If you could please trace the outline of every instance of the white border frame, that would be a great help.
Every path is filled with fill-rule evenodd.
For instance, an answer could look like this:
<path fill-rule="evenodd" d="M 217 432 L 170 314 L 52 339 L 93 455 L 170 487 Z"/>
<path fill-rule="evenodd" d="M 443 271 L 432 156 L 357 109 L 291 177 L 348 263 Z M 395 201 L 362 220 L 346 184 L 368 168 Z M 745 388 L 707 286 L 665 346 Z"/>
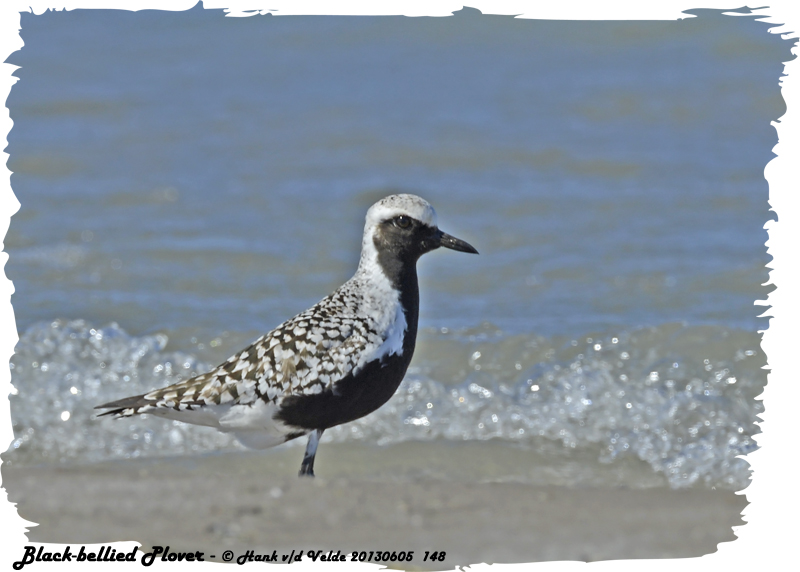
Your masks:
<path fill-rule="evenodd" d="M 798 214 L 797 162 L 800 158 L 797 124 L 799 60 L 787 62 L 781 85 L 788 112 L 774 125 L 780 142 L 774 150 L 778 156 L 764 169 L 769 185 L 769 201 L 779 220 L 767 222 L 770 280 L 778 288 L 769 295 L 767 315 L 773 316 L 761 344 L 767 354 L 770 371 L 764 397 L 766 409 L 761 434 L 756 437 L 760 449 L 746 456 L 754 471 L 753 482 L 745 491 L 751 504 L 743 512 L 747 525 L 735 528 L 738 540 L 720 544 L 717 553 L 679 561 L 683 571 L 707 570 L 709 566 L 723 566 L 730 570 L 750 570 L 797 561 L 795 548 L 800 491 L 794 452 L 798 445 L 795 438 L 800 389 L 793 373 L 798 371 L 795 325 L 800 322 L 794 294 L 799 291 L 797 246 L 800 242 Z M 706 0 L 693 3 L 688 0 L 661 0 L 654 2 L 572 0 L 560 2 L 497 0 L 476 0 L 468 4 L 486 14 L 517 15 L 522 18 L 579 20 L 670 20 L 692 17 L 682 11 L 693 8 L 738 9 L 737 1 Z M 379 3 L 350 0 L 210 0 L 204 3 L 206 9 L 225 9 L 230 17 L 244 17 L 258 14 L 289 15 L 313 14 L 364 15 L 448 16 L 462 8 L 462 2 L 406 0 L 385 0 Z M 46 10 L 89 8 L 187 10 L 198 3 L 192 0 L 6 0 L 0 6 L 0 61 L 23 46 L 19 33 L 21 11 L 42 14 Z M 4 102 L 0 117 L 0 130 L 4 140 L 0 173 L 0 235 L 5 236 L 13 213 L 20 207 L 11 189 L 5 149 L 12 124 L 5 102 L 16 79 L 10 75 L 17 67 L 0 62 L 0 96 Z M 9 300 L 14 287 L 4 276 L 0 277 L 0 395 L 8 395 L 11 389 L 8 362 L 17 340 L 13 309 Z M 19 517 L 13 504 L 0 501 L 1 563 L 9 566 L 23 555 L 23 546 L 32 544 L 25 539 L 23 527 L 30 524 Z M 754 9 L 765 21 L 781 25 L 771 30 L 788 38 L 797 38 L 800 25 L 800 4 L 795 0 L 774 0 L 769 7 Z M 678 562 L 671 560 L 621 560 L 589 563 L 593 570 L 614 571 L 669 570 Z M 13 441 L 8 401 L 0 396 L 0 445 Z M 535 563 L 536 570 L 582 570 L 586 564 L 578 562 Z M 492 570 L 527 570 L 530 564 L 492 566 Z M 225 564 L 180 564 L 182 570 L 220 566 Z M 314 565 L 313 570 L 339 568 L 339 564 Z M 116 549 L 130 551 L 133 543 L 115 543 Z M 309 569 L 313 564 L 303 562 L 292 569 Z M 50 563 L 35 563 L 36 569 L 55 566 Z M 178 564 L 155 564 L 174 571 Z M 381 569 L 378 565 L 365 564 L 360 569 Z M 474 570 L 490 570 L 486 565 L 475 565 Z M 4 267 L 8 257 L 3 251 L 0 260 Z M 65 545 L 48 545 L 51 551 Z M 797 45 L 791 53 L 800 55 Z"/>

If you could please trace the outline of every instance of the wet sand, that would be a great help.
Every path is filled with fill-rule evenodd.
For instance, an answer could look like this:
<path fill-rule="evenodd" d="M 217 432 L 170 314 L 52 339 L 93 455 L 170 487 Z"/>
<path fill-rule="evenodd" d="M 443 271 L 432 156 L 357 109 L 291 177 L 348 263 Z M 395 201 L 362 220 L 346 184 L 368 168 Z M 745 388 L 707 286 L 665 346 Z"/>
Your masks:
<path fill-rule="evenodd" d="M 305 550 L 414 551 L 414 560 L 397 568 L 452 568 L 457 565 L 476 563 L 692 557 L 715 552 L 718 543 L 735 540 L 731 527 L 743 524 L 740 515 L 747 502 L 734 492 L 695 489 L 676 491 L 661 487 L 635 490 L 620 488 L 544 486 L 515 482 L 482 482 L 387 472 L 350 471 L 333 461 L 338 450 L 331 446 L 327 457 L 318 458 L 317 479 L 300 479 L 295 476 L 298 448 L 267 456 L 232 454 L 175 459 L 139 460 L 68 467 L 2 467 L 3 484 L 22 517 L 40 524 L 27 534 L 31 541 L 79 544 L 134 540 L 146 546 L 169 545 L 172 550 L 202 551 L 220 561 L 223 551 L 266 553 Z M 446 551 L 444 563 L 421 562 L 425 551 Z"/>

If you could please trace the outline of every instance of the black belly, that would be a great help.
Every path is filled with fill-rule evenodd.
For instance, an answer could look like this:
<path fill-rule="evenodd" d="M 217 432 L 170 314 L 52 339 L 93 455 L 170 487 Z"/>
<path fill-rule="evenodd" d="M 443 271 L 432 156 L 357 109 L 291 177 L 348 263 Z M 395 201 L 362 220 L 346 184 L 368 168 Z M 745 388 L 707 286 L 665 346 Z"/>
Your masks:
<path fill-rule="evenodd" d="M 307 429 L 325 429 L 363 417 L 377 409 L 392 397 L 403 378 L 411 359 L 410 355 L 392 355 L 381 363 L 377 360 L 369 363 L 354 376 L 349 375 L 336 382 L 333 387 L 318 394 L 306 395 L 293 395 L 283 400 L 280 411 L 276 414 L 276 418 L 290 425 Z M 404 350 L 404 354 L 412 354 Z"/>

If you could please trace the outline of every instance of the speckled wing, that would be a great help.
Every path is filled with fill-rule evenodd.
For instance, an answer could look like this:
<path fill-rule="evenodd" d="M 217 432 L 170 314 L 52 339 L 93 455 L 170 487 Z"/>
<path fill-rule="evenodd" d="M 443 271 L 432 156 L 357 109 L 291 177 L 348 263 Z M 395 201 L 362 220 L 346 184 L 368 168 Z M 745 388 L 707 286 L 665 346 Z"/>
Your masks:
<path fill-rule="evenodd" d="M 339 290 L 305 312 L 287 321 L 211 371 L 182 382 L 138 396 L 99 406 L 113 409 L 105 413 L 124 417 L 144 413 L 152 413 L 192 423 L 224 428 L 224 417 L 230 418 L 234 406 L 256 405 L 261 402 L 278 406 L 284 397 L 319 393 L 350 373 L 355 373 L 370 361 L 401 350 L 402 343 L 379 335 L 370 320 L 356 319 L 358 304 L 343 298 L 346 294 Z M 404 317 L 397 326 L 405 329 Z"/>

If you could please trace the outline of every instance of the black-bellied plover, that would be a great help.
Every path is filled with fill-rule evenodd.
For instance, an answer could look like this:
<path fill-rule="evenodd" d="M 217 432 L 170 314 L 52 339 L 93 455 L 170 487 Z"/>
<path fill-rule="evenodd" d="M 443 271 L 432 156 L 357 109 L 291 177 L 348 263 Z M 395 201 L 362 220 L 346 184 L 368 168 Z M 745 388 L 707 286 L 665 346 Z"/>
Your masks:
<path fill-rule="evenodd" d="M 247 447 L 265 449 L 304 435 L 310 435 L 299 474 L 312 476 L 317 444 L 325 429 L 363 417 L 383 405 L 395 392 L 407 370 L 415 348 L 419 309 L 419 294 L 416 263 L 420 256 L 439 247 L 478 254 L 471 245 L 438 230 L 434 208 L 426 201 L 409 193 L 388 196 L 372 206 L 367 213 L 359 265 L 354 276 L 324 300 L 269 332 L 213 370 L 171 386 L 97 406 L 118 418 L 148 413 L 189 423 L 210 426 L 232 434 Z"/>

